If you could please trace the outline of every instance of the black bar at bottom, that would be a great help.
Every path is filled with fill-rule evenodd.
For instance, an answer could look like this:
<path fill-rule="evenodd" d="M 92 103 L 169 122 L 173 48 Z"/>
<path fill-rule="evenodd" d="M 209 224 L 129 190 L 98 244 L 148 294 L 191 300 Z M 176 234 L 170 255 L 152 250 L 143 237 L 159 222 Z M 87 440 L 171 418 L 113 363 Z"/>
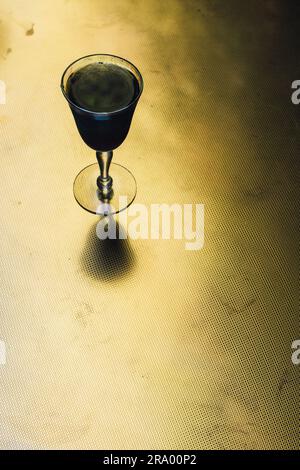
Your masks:
<path fill-rule="evenodd" d="M 296 461 L 299 457 L 298 451 L 235 451 L 231 450 L 225 451 L 194 451 L 178 450 L 174 451 L 168 450 L 138 450 L 134 451 L 128 450 L 121 451 L 119 450 L 75 451 L 42 450 L 2 450 L 0 453 L 0 465 L 6 463 L 46 463 L 50 465 L 60 463 L 93 464 L 93 468 L 98 468 L 104 466 L 117 465 L 121 465 L 125 468 L 136 468 L 142 465 L 148 465 L 150 469 L 152 465 L 165 466 L 169 466 L 180 465 L 184 467 L 212 463 L 221 464 L 228 459 L 232 462 L 237 461 L 251 463 L 275 462 L 279 464 L 288 461 Z"/>

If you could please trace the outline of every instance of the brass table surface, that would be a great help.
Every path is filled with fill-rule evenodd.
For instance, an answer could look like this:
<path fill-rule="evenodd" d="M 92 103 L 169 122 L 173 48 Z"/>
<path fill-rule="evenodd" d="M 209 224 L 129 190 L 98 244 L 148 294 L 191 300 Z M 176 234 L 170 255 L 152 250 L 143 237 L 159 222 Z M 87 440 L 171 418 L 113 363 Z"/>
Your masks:
<path fill-rule="evenodd" d="M 175 448 L 197 449 L 299 448 L 299 368 L 291 363 L 291 342 L 299 336 L 298 310 L 297 203 L 296 158 L 299 134 L 299 109 L 291 103 L 291 82 L 300 77 L 296 75 L 296 16 L 289 2 L 198 1 L 60 0 L 0 0 L 0 79 L 6 83 L 6 104 L 0 106 L 1 197 L 0 338 L 6 343 L 7 363 L 0 366 L 0 448 Z M 84 166 L 95 161 L 94 153 L 82 143 L 59 87 L 62 71 L 75 58 L 99 51 L 123 56 L 139 66 L 146 85 L 126 141 L 115 153 L 113 160 L 130 168 L 138 181 L 137 203 L 203 203 L 205 207 L 205 245 L 201 251 L 186 251 L 182 240 L 136 240 L 100 242 L 95 233 L 97 218 L 81 209 L 74 200 L 71 187 L 75 176 Z"/>

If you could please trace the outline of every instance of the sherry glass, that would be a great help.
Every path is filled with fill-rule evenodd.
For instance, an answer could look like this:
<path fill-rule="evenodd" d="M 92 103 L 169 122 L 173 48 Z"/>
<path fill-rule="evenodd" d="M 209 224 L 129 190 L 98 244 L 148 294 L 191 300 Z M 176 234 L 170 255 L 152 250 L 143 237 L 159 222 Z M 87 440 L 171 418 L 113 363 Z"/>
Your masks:
<path fill-rule="evenodd" d="M 112 163 L 113 150 L 120 146 L 127 136 L 135 108 L 143 90 L 143 79 L 137 68 L 130 62 L 120 57 L 107 54 L 93 54 L 78 59 L 70 64 L 63 73 L 61 81 L 61 88 L 64 96 L 67 100 L 74 117 L 78 130 L 84 142 L 96 152 L 97 162 L 86 167 L 76 176 L 73 189 L 75 198 L 81 207 L 94 214 L 111 215 L 126 209 L 133 201 L 136 195 L 136 180 L 130 171 L 120 164 Z"/>

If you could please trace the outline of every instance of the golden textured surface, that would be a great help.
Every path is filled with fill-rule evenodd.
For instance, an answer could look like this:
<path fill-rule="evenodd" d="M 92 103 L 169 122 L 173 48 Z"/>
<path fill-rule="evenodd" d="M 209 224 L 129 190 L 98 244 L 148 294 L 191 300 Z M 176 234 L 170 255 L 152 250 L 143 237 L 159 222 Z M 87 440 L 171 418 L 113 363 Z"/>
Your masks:
<path fill-rule="evenodd" d="M 297 78 L 296 61 L 296 2 L 253 0 L 249 2 L 230 1 L 88 0 L 0 0 L 0 77 L 7 85 L 7 103 L 0 106 L 1 185 L 0 337 L 7 346 L 7 365 L 0 365 L 0 447 L 5 448 L 177 448 L 198 449 L 299 448 L 299 369 L 291 363 L 291 342 L 299 336 L 298 310 L 297 203 L 296 158 L 299 153 L 299 109 L 291 103 L 291 82 Z M 146 87 L 136 111 L 128 138 L 115 153 L 114 160 L 130 168 L 138 181 L 137 203 L 205 203 L 205 245 L 201 251 L 186 251 L 182 240 L 138 240 L 99 242 L 95 233 L 97 218 L 83 211 L 73 199 L 72 186 L 75 175 L 96 158 L 81 140 L 59 86 L 61 73 L 72 60 L 97 51 L 116 54 L 131 60 L 142 72 Z"/>

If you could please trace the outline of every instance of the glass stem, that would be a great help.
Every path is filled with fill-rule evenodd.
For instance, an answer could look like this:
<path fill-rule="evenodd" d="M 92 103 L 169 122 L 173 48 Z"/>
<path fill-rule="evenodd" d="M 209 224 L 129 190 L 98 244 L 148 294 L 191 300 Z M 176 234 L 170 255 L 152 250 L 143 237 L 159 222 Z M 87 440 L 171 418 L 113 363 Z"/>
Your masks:
<path fill-rule="evenodd" d="M 100 194 L 101 199 L 111 199 L 113 192 L 112 186 L 113 180 L 109 174 L 109 169 L 113 155 L 113 151 L 96 151 L 96 155 L 99 166 L 100 171 L 100 175 L 97 179 L 97 184 Z"/>

